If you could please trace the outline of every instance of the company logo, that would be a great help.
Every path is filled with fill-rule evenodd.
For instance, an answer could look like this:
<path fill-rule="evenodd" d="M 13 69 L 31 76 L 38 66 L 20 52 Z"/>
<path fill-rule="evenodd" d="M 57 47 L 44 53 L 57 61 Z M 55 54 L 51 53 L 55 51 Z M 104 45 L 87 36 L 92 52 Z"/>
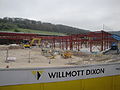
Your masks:
<path fill-rule="evenodd" d="M 56 72 L 48 72 L 49 77 L 52 78 L 62 78 L 71 77 L 75 77 L 87 75 L 91 75 L 104 74 L 105 70 L 104 68 L 99 68 L 95 69 L 90 69 L 82 70 L 70 71 Z"/>
<path fill-rule="evenodd" d="M 32 73 L 35 77 L 38 81 L 39 80 L 41 76 L 44 71 L 32 71 Z"/>

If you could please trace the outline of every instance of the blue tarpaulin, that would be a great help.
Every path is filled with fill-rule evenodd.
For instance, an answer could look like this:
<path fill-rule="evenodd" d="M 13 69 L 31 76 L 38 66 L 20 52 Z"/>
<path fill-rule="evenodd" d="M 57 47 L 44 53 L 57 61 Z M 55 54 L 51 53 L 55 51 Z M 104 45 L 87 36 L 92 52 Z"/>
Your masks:
<path fill-rule="evenodd" d="M 112 37 L 113 38 L 119 41 L 120 41 L 120 36 L 113 34 Z"/>

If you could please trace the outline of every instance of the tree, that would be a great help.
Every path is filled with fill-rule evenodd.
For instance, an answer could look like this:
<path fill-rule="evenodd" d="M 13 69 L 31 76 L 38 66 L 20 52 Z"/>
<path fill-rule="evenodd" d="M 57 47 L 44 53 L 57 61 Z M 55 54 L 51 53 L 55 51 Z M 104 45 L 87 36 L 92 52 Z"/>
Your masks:
<path fill-rule="evenodd" d="M 20 30 L 16 29 L 15 28 L 14 32 L 20 32 Z"/>

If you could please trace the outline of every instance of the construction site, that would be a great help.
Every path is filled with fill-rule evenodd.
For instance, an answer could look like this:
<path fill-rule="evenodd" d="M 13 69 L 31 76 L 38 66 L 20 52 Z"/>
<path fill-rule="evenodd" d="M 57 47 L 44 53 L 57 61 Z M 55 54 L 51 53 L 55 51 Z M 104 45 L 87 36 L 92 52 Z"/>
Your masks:
<path fill-rule="evenodd" d="M 87 34 L 81 34 L 66 36 L 42 36 L 38 34 L 17 33 L 9 33 L 1 32 L 0 35 L 0 44 L 1 42 L 0 49 L 0 68 L 19 68 L 24 67 L 22 68 L 29 67 L 37 67 L 46 66 L 46 67 L 50 66 L 77 65 L 83 65 L 107 63 L 111 63 L 118 62 L 120 61 L 120 56 L 119 52 L 120 44 L 120 36 L 116 35 L 113 35 L 107 32 L 103 31 L 98 31 L 96 32 L 91 32 Z"/>
<path fill-rule="evenodd" d="M 86 34 L 78 34 L 66 36 L 49 36 L 37 34 L 21 33 L 16 33 L 0 32 L 0 81 L 0 90 L 22 90 L 20 89 L 27 90 L 57 90 L 55 89 L 62 90 L 60 89 L 67 90 L 120 90 L 120 86 L 118 82 L 120 81 L 120 46 L 120 36 L 103 31 L 97 31 L 95 32 L 90 32 Z"/>

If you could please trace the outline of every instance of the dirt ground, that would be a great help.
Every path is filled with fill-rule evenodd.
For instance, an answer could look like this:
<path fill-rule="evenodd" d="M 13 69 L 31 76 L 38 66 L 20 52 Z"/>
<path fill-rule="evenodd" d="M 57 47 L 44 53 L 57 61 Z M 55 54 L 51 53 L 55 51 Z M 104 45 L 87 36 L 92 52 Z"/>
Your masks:
<path fill-rule="evenodd" d="M 5 67 L 14 68 L 24 68 L 41 67 L 46 67 L 61 66 L 78 65 L 83 65 L 94 64 L 109 63 L 120 62 L 120 55 L 105 55 L 99 54 L 95 55 L 91 54 L 87 54 L 79 52 L 75 53 L 74 51 L 74 56 L 73 54 L 72 58 L 66 59 L 62 58 L 61 55 L 57 55 L 56 54 L 55 59 L 49 59 L 49 58 L 42 55 L 41 50 L 40 48 L 24 49 L 16 48 L 18 49 L 10 49 L 7 51 L 8 46 L 2 45 L 0 45 L 0 68 L 7 68 Z M 7 62 L 6 61 L 6 57 L 12 57 L 14 60 Z"/>

